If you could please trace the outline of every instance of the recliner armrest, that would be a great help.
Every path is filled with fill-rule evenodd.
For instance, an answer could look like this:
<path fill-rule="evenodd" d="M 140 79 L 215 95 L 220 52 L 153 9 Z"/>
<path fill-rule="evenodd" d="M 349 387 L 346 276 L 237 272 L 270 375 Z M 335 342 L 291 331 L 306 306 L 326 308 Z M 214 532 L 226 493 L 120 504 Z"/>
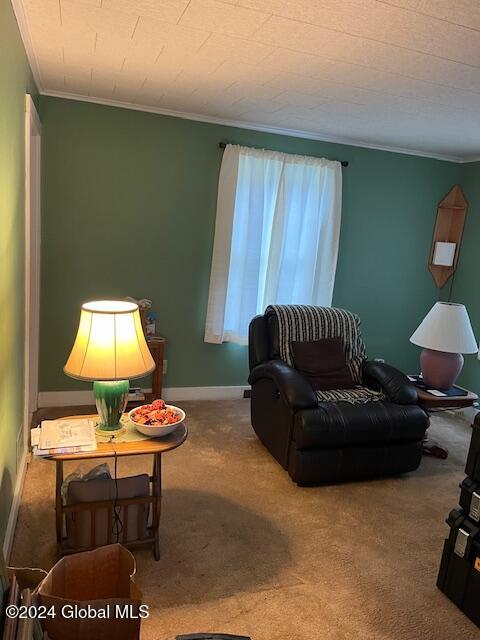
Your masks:
<path fill-rule="evenodd" d="M 297 370 L 280 360 L 270 360 L 259 365 L 253 368 L 249 376 L 249 384 L 254 385 L 255 382 L 263 378 L 267 378 L 273 380 L 280 393 L 291 408 L 295 411 L 303 409 L 313 408 L 318 406 L 318 400 L 314 390 L 310 384 Z"/>
<path fill-rule="evenodd" d="M 417 404 L 418 400 L 417 392 L 415 387 L 403 373 L 394 367 L 385 363 L 366 360 L 363 365 L 363 371 L 364 383 L 368 386 L 381 387 L 393 403 L 404 405 L 413 404 Z"/>

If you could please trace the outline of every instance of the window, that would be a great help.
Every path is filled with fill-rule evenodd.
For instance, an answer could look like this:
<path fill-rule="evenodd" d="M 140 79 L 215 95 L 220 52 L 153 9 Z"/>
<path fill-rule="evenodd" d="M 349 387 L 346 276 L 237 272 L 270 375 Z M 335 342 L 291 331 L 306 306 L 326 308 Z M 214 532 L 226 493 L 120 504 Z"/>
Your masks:
<path fill-rule="evenodd" d="M 228 145 L 224 153 L 220 174 L 217 204 L 217 212 L 205 336 L 205 342 L 218 343 L 228 341 L 247 345 L 249 321 L 269 304 L 309 304 L 327 306 L 331 305 L 337 258 L 341 216 L 341 163 L 322 159 Z"/>

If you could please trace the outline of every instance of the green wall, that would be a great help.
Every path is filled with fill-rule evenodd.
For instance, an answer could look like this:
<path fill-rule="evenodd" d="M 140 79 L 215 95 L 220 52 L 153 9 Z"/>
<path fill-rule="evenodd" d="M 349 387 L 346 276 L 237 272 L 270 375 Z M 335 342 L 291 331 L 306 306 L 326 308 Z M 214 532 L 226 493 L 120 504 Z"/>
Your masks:
<path fill-rule="evenodd" d="M 168 387 L 245 384 L 247 375 L 246 349 L 232 344 L 212 345 L 203 342 L 216 204 L 217 182 L 222 153 L 217 144 L 221 140 L 291 152 L 348 160 L 350 164 L 344 171 L 342 233 L 333 303 L 356 311 L 361 317 L 370 357 L 383 357 L 405 370 L 417 370 L 418 352 L 407 340 L 438 295 L 427 267 L 428 258 L 437 202 L 459 179 L 462 165 L 418 157 L 320 142 L 203 123 L 135 111 L 42 96 L 44 199 L 42 217 L 42 293 L 40 383 L 42 391 L 89 389 L 89 385 L 68 378 L 61 372 L 76 331 L 81 302 L 92 298 L 130 295 L 152 299 L 158 315 L 158 330 L 168 338 Z"/>
<path fill-rule="evenodd" d="M 464 165 L 462 175 L 462 186 L 469 204 L 460 257 L 452 288 L 452 300 L 466 305 L 475 335 L 480 341 L 480 305 L 479 284 L 478 280 L 480 256 L 479 251 L 480 229 L 480 161 Z M 458 382 L 480 394 L 480 363 L 475 355 L 466 355 L 464 368 Z"/>
<path fill-rule="evenodd" d="M 2 542 L 10 509 L 22 445 L 24 370 L 24 342 L 23 338 L 24 324 L 24 114 L 25 92 L 35 93 L 35 87 L 11 6 L 9 0 L 0 0 L 0 41 L 1 45 L 0 66 L 0 294 L 0 405 L 2 409 L 0 423 L 0 542 Z"/>

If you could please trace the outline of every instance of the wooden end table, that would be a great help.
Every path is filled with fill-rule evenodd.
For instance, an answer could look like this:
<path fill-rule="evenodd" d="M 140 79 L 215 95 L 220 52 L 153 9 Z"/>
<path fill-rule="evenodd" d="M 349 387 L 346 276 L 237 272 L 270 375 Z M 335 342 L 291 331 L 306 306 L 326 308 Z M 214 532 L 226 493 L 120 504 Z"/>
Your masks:
<path fill-rule="evenodd" d="M 148 346 L 156 366 L 152 376 L 152 390 L 151 394 L 148 394 L 144 401 L 149 402 L 162 397 L 163 379 L 163 363 L 166 340 L 165 338 L 158 336 L 146 336 L 147 344 Z"/>
<path fill-rule="evenodd" d="M 459 409 L 472 406 L 478 400 L 478 396 L 474 393 L 465 389 L 468 395 L 454 396 L 436 396 L 427 392 L 426 390 L 416 387 L 418 398 L 418 404 L 428 413 L 433 413 L 440 411 Z M 449 451 L 441 446 L 429 437 L 428 430 L 423 443 L 423 448 L 424 454 L 441 459 L 446 459 Z"/>
<path fill-rule="evenodd" d="M 159 530 L 162 490 L 161 470 L 162 454 L 177 448 L 186 440 L 188 433 L 187 426 L 183 422 L 171 433 L 162 438 L 156 438 L 125 442 L 98 442 L 96 451 L 54 455 L 45 459 L 56 461 L 56 534 L 58 555 L 60 556 L 79 551 L 77 548 L 71 549 L 67 547 L 66 540 L 63 536 L 63 524 L 64 514 L 82 511 L 91 511 L 91 540 L 92 544 L 89 549 L 95 548 L 95 510 L 100 509 L 108 509 L 108 536 L 109 542 L 118 542 L 113 539 L 112 526 L 114 501 L 86 502 L 73 505 L 63 505 L 61 491 L 63 480 L 63 461 L 76 461 L 153 454 L 153 471 L 150 477 L 151 493 L 148 497 L 115 500 L 118 507 L 123 506 L 127 514 L 129 505 L 138 504 L 151 504 L 152 514 L 151 526 L 147 526 L 147 535 L 133 541 L 127 541 L 128 527 L 124 526 L 123 535 L 117 540 L 126 547 L 134 547 L 152 543 L 155 560 L 160 560 Z M 66 416 L 67 420 L 93 418 L 97 415 L 78 415 L 76 416 Z"/>

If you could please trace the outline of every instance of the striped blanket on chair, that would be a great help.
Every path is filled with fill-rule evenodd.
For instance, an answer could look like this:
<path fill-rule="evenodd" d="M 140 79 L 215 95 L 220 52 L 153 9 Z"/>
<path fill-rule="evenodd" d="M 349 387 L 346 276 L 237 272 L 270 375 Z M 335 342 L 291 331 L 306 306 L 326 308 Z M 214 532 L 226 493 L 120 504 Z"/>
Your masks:
<path fill-rule="evenodd" d="M 316 394 L 320 402 L 336 402 L 363 403 L 387 399 L 383 391 L 376 391 L 363 385 L 362 368 L 363 363 L 366 358 L 366 349 L 360 333 L 360 319 L 356 315 L 349 311 L 337 308 L 308 306 L 304 305 L 270 305 L 264 313 L 273 312 L 277 318 L 279 334 L 279 346 L 280 356 L 283 361 L 292 366 L 291 341 L 308 341 L 326 338 L 340 337 L 344 340 L 347 366 L 349 367 L 355 387 L 347 389 L 317 390 Z"/>

